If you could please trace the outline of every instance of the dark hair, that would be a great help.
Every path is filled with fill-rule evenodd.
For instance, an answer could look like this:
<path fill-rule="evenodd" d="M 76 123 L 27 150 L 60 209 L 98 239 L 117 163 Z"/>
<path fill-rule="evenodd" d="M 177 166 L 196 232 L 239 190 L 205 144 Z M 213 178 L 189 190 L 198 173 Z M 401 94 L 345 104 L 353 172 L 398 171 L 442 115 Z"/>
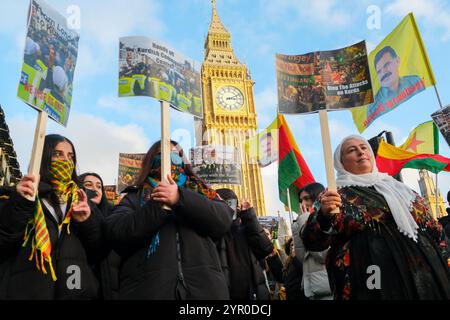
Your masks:
<path fill-rule="evenodd" d="M 75 167 L 72 173 L 72 179 L 75 183 L 79 184 L 78 177 L 76 171 L 77 161 L 75 148 L 72 142 L 67 138 L 63 136 L 56 134 L 48 134 L 45 138 L 42 157 L 40 169 L 40 180 L 46 184 L 51 185 L 51 181 L 53 178 L 50 171 L 51 167 L 52 159 L 53 152 L 58 144 L 62 142 L 66 142 L 70 144 L 72 148 L 73 152 L 73 162 Z M 50 202 L 54 207 L 59 206 L 59 201 L 57 196 L 55 190 L 52 189 L 48 194 L 48 198 Z"/>
<path fill-rule="evenodd" d="M 102 212 L 103 214 L 103 209 L 107 209 L 107 207 L 109 207 L 108 199 L 107 199 L 104 187 L 104 183 L 101 177 L 97 173 L 91 172 L 81 174 L 78 178 L 80 183 L 80 187 L 84 187 L 83 186 L 84 181 L 87 176 L 93 176 L 99 179 L 101 183 L 102 191 L 102 195 L 100 203 L 99 202 L 98 207 Z"/>
<path fill-rule="evenodd" d="M 394 58 L 398 57 L 394 49 L 390 46 L 387 46 L 383 48 L 375 55 L 374 62 L 375 69 L 377 64 L 384 54 L 389 53 L 393 59 Z"/>
<path fill-rule="evenodd" d="M 320 193 L 324 191 L 325 189 L 323 185 L 319 183 L 315 182 L 305 186 L 301 189 L 299 190 L 298 194 L 299 198 L 302 192 L 306 192 L 312 198 L 313 202 L 316 201 L 316 200 Z"/>
<path fill-rule="evenodd" d="M 235 199 L 238 201 L 238 198 L 234 191 L 230 189 L 226 188 L 222 188 L 220 189 L 216 189 L 217 194 L 224 200 Z"/>
<path fill-rule="evenodd" d="M 150 148 L 144 157 L 142 162 L 142 166 L 138 176 L 136 180 L 136 185 L 141 188 L 145 183 L 150 172 L 152 168 L 152 163 L 155 157 L 160 153 L 161 147 L 161 141 L 156 141 Z M 183 168 L 186 174 L 186 175 L 197 178 L 198 180 L 202 180 L 197 177 L 197 176 L 193 171 L 184 154 L 183 150 L 179 144 L 175 141 L 171 140 L 171 145 L 177 148 L 180 156 L 183 160 L 184 164 Z"/>
<path fill-rule="evenodd" d="M 84 182 L 84 178 L 85 180 L 86 176 L 93 176 L 99 179 L 101 183 L 102 187 L 102 191 L 104 192 L 104 183 L 102 179 L 97 173 L 91 172 L 88 172 L 81 174 L 78 178 L 81 186 Z"/>
<path fill-rule="evenodd" d="M 290 255 L 290 247 L 293 240 L 293 239 L 291 236 L 284 244 L 284 250 L 287 255 Z"/>
<path fill-rule="evenodd" d="M 447 196 L 447 200 L 449 207 L 450 205 L 450 191 L 448 191 Z"/>

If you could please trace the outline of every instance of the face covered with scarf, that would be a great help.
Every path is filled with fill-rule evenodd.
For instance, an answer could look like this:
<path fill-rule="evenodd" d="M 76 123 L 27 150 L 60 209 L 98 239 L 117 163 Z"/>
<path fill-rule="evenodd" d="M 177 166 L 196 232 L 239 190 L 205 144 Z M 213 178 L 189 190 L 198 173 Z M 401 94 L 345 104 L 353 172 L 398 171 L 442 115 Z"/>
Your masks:
<path fill-rule="evenodd" d="M 78 222 L 83 222 L 91 215 L 91 211 L 87 201 L 87 197 L 84 191 L 78 189 L 77 185 L 72 179 L 72 175 L 75 167 L 71 157 L 67 157 L 62 150 L 55 149 L 55 154 L 52 158 L 50 173 L 52 178 L 51 183 L 61 203 L 67 203 L 70 198 L 72 203 L 63 220 L 58 226 L 60 230 L 66 225 L 68 234 L 70 235 L 70 224 L 72 216 Z M 36 259 L 36 268 L 47 275 L 47 269 L 44 262 L 47 262 L 53 282 L 57 280 L 51 257 L 52 247 L 44 213 L 42 205 L 38 195 L 36 195 L 36 205 L 33 218 L 28 223 L 25 232 L 23 246 L 26 246 L 29 241 L 31 241 L 31 253 L 29 257 L 29 261 Z M 67 150 L 72 150 L 71 145 L 66 142 L 61 142 L 57 147 L 64 143 L 68 145 Z"/>
<path fill-rule="evenodd" d="M 67 212 L 64 220 L 62 224 L 68 223 L 72 217 L 78 222 L 84 222 L 90 215 L 91 211 L 87 201 L 87 197 L 84 191 L 78 187 L 75 181 L 73 181 L 72 177 L 74 170 L 74 163 L 70 160 L 56 160 L 51 162 L 50 173 L 52 177 L 51 184 L 61 204 L 71 202 L 71 206 Z"/>
<path fill-rule="evenodd" d="M 171 151 L 170 155 L 171 163 L 171 175 L 172 179 L 176 182 L 177 186 L 185 186 L 187 178 L 184 168 L 184 162 L 178 151 Z M 158 154 L 153 160 L 151 166 L 151 170 L 148 177 L 148 181 L 152 187 L 156 187 L 161 179 L 161 154 Z"/>
<path fill-rule="evenodd" d="M 205 183 L 194 176 L 187 174 L 185 168 L 185 164 L 183 159 L 178 151 L 174 148 L 170 153 L 171 163 L 171 178 L 178 187 L 185 187 L 201 194 L 209 198 L 210 199 L 214 199 L 216 196 L 216 192 L 212 189 L 205 185 Z M 152 161 L 151 169 L 148 176 L 147 180 L 149 185 L 147 187 L 157 188 L 160 183 L 161 179 L 161 156 L 159 153 Z M 145 200 L 149 200 L 148 196 Z"/>
<path fill-rule="evenodd" d="M 70 160 L 56 160 L 51 162 L 50 172 L 52 177 L 51 183 L 59 198 L 62 203 L 67 203 L 70 197 L 71 197 L 74 204 L 78 203 L 78 196 L 77 192 L 78 188 L 76 184 L 72 179 L 72 175 L 74 170 L 74 163 Z"/>
<path fill-rule="evenodd" d="M 186 173 L 184 160 L 174 146 L 170 155 L 171 161 L 171 173 L 168 177 L 168 182 L 161 182 L 161 154 L 156 155 L 151 164 L 151 169 L 147 177 L 147 182 L 143 187 L 143 191 L 141 197 L 141 206 L 144 206 L 147 201 L 153 200 L 169 206 L 175 205 L 179 199 L 179 187 L 183 187 L 199 193 L 207 197 L 212 200 L 216 197 L 216 192 L 212 189 L 207 187 L 206 184 L 194 176 Z M 160 237 L 159 232 L 153 236 L 148 249 L 148 256 L 152 255 L 158 248 L 160 243 Z"/>

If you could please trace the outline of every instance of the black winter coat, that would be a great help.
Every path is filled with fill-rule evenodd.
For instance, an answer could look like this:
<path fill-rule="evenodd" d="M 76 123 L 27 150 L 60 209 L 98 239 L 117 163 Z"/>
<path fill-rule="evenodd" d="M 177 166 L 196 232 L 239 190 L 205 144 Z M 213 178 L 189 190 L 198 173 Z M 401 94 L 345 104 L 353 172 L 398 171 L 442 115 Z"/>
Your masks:
<path fill-rule="evenodd" d="M 232 300 L 268 300 L 270 297 L 262 267 L 258 260 L 263 259 L 273 251 L 273 246 L 271 242 L 264 232 L 263 228 L 259 223 L 255 212 L 253 208 L 239 212 L 238 216 L 240 219 L 235 220 L 229 232 L 224 236 L 225 246 L 219 249 L 226 251 L 226 262 L 222 265 L 226 265 L 229 281 L 230 295 Z"/>
<path fill-rule="evenodd" d="M 102 300 L 117 300 L 119 296 L 119 272 L 121 260 L 120 256 L 115 251 L 111 249 L 111 245 L 107 244 L 104 249 L 103 255 L 105 258 L 93 266 L 94 273 L 99 281 L 100 282 L 99 297 Z M 99 206 L 94 204 L 102 215 L 103 220 L 107 218 L 111 214 L 113 207 L 104 196 Z"/>
<path fill-rule="evenodd" d="M 216 248 L 213 239 L 220 239 L 228 230 L 232 221 L 230 208 L 222 201 L 212 201 L 200 194 L 180 186 L 179 191 L 180 198 L 178 203 L 174 206 L 172 211 L 164 211 L 159 202 L 149 201 L 141 207 L 140 202 L 141 190 L 135 189 L 130 191 L 114 209 L 112 213 L 106 220 L 105 232 L 115 251 L 121 255 L 122 260 L 120 272 L 120 288 L 119 299 L 203 299 L 208 300 L 229 298 L 225 277 L 222 272 Z M 156 251 L 148 257 L 148 248 L 153 237 L 158 231 L 160 236 L 160 243 Z"/>
<path fill-rule="evenodd" d="M 31 300 L 88 299 L 94 299 L 98 297 L 98 282 L 90 266 L 96 261 L 98 254 L 104 246 L 101 215 L 91 206 L 92 214 L 86 221 L 79 223 L 72 219 L 70 226 L 70 235 L 65 224 L 58 238 L 58 223 L 44 205 L 42 205 L 44 211 L 47 228 L 49 233 L 52 247 L 52 259 L 57 281 L 53 281 L 51 277 L 48 264 L 44 262 L 48 275 L 44 274 L 36 268 L 36 262 L 28 260 L 31 252 L 32 233 L 26 246 L 22 247 L 26 225 L 33 216 L 35 208 L 35 203 L 28 200 L 13 192 L 10 199 L 3 203 L 0 208 L 0 300 L 9 299 Z M 80 287 L 70 288 L 68 283 L 75 283 L 71 275 L 80 274 Z M 47 185 L 41 183 L 39 187 L 39 194 L 45 198 L 45 190 L 49 190 Z M 71 208 L 69 202 L 67 208 Z"/>
<path fill-rule="evenodd" d="M 288 261 L 286 262 L 286 266 L 283 272 L 284 285 L 286 292 L 286 300 L 307 300 L 301 287 L 302 280 L 303 274 L 303 266 L 301 262 L 298 258 L 294 256 L 295 257 L 287 257 Z"/>

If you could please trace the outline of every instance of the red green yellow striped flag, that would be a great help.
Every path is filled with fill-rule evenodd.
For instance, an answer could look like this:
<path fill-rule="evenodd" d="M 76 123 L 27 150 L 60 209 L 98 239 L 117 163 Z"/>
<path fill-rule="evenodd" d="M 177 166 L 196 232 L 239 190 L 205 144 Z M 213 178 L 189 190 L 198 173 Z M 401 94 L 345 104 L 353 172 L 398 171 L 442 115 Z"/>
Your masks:
<path fill-rule="evenodd" d="M 425 169 L 434 173 L 438 173 L 441 171 L 450 171 L 450 159 L 437 154 L 430 154 L 424 153 L 420 154 L 401 149 L 387 143 L 382 139 L 380 142 L 376 160 L 377 166 L 380 172 L 385 172 L 392 176 L 397 175 L 402 168 Z"/>
<path fill-rule="evenodd" d="M 279 161 L 278 168 L 278 184 L 280 200 L 286 205 L 288 205 L 287 190 L 289 190 L 292 211 L 299 212 L 300 207 L 298 193 L 299 189 L 300 189 L 308 184 L 315 182 L 314 178 L 308 167 L 292 134 L 283 115 L 279 114 L 277 117 L 278 139 L 279 152 L 278 157 Z"/>
<path fill-rule="evenodd" d="M 265 129 L 258 134 L 246 141 L 246 150 L 251 162 L 258 163 L 261 167 L 265 167 L 278 160 L 278 184 L 280 200 L 288 207 L 288 200 L 287 193 L 289 188 L 289 192 L 291 203 L 291 207 L 294 212 L 299 212 L 300 207 L 298 193 L 299 189 L 308 184 L 315 182 L 314 178 L 308 167 L 292 134 L 283 115 L 278 113 L 277 118 Z"/>

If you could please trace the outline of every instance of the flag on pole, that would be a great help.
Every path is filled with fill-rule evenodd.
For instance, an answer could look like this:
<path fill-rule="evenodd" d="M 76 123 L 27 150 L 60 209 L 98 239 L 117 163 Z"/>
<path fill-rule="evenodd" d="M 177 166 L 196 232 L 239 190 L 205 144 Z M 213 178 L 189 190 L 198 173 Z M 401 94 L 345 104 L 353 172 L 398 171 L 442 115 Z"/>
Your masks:
<path fill-rule="evenodd" d="M 432 69 L 428 59 L 424 44 L 412 13 L 409 13 L 400 23 L 369 55 L 369 64 L 373 89 L 375 96 L 373 103 L 359 108 L 351 109 L 354 121 L 360 133 L 364 131 L 376 119 L 392 110 L 415 95 L 436 83 Z"/>
<path fill-rule="evenodd" d="M 300 207 L 298 193 L 299 189 L 311 183 L 315 182 L 314 178 L 308 167 L 292 134 L 283 115 L 278 114 L 276 119 L 265 129 L 258 134 L 246 141 L 245 147 L 251 163 L 257 162 L 262 168 L 278 160 L 278 183 L 280 200 L 284 203 L 286 207 L 289 207 L 288 202 L 287 190 L 289 190 L 292 211 L 299 212 Z"/>
<path fill-rule="evenodd" d="M 380 143 L 376 159 L 377 166 L 380 172 L 388 173 L 389 175 L 393 176 L 399 173 L 401 169 L 405 168 L 420 169 L 425 169 L 434 173 L 438 173 L 441 171 L 450 171 L 450 159 L 437 154 L 415 153 L 401 149 L 392 145 L 387 143 L 382 139 Z"/>
<path fill-rule="evenodd" d="M 436 125 L 432 121 L 428 121 L 421 124 L 412 130 L 407 139 L 399 148 L 408 151 L 421 154 L 439 154 L 439 131 Z"/>
<path fill-rule="evenodd" d="M 291 203 L 291 207 L 294 212 L 299 212 L 300 207 L 298 193 L 299 189 L 311 183 L 315 182 L 315 180 L 307 165 L 287 124 L 283 115 L 279 114 L 277 117 L 278 139 L 279 152 L 278 157 L 279 161 L 278 168 L 278 183 L 280 200 L 286 205 L 288 204 L 287 199 L 287 190 L 289 189 Z"/>

